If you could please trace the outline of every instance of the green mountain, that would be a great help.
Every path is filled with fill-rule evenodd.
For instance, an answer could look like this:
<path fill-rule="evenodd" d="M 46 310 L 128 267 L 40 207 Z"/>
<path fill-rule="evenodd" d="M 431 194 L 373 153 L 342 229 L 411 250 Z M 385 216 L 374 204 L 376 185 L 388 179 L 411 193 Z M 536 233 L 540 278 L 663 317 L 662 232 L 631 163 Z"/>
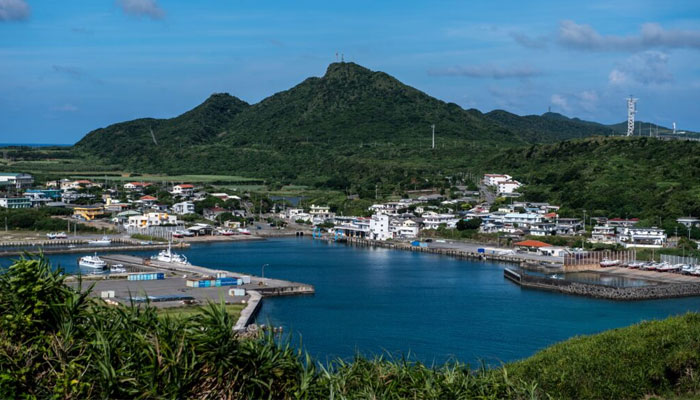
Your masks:
<path fill-rule="evenodd" d="M 536 115 L 520 116 L 508 112 L 503 110 L 495 110 L 483 115 L 489 120 L 508 130 L 515 132 L 522 138 L 531 143 L 542 143 L 558 141 L 591 136 L 606 136 L 615 134 L 615 131 L 609 127 L 598 123 L 581 120 L 577 118 L 569 118 L 561 114 L 549 112 L 545 113 L 540 116 Z"/>
<path fill-rule="evenodd" d="M 548 116 L 520 117 L 500 111 L 483 114 L 476 110 L 465 110 L 455 104 L 441 101 L 402 83 L 385 73 L 372 71 L 353 63 L 333 63 L 322 78 L 309 78 L 289 90 L 275 94 L 252 106 L 226 94 L 215 95 L 193 110 L 170 120 L 142 119 L 117 124 L 91 132 L 74 146 L 84 154 L 134 170 L 149 172 L 229 172 L 268 179 L 317 183 L 342 175 L 351 181 L 356 178 L 394 181 L 399 178 L 405 181 L 443 170 L 466 167 L 495 149 L 541 142 L 550 142 L 567 138 L 610 133 L 596 124 Z M 431 149 L 431 127 L 436 124 L 437 149 Z"/>

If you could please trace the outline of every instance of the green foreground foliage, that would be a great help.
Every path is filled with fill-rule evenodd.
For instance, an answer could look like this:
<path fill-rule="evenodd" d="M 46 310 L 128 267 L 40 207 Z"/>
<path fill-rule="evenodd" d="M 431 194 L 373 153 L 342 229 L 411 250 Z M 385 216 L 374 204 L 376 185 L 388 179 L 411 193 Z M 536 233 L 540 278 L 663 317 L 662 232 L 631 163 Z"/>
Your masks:
<path fill-rule="evenodd" d="M 42 259 L 21 259 L 0 276 L 0 307 L 4 310 L 0 322 L 0 397 L 4 399 L 21 398 L 88 399 L 92 398 L 303 399 L 501 399 L 573 398 L 578 399 L 641 398 L 647 395 L 675 396 L 697 393 L 700 388 L 698 369 L 700 358 L 700 314 L 691 314 L 656 322 L 649 322 L 588 337 L 575 338 L 551 347 L 526 360 L 494 369 L 473 369 L 457 362 L 431 367 L 404 359 L 365 358 L 358 356 L 351 362 L 338 360 L 324 366 L 316 363 L 287 342 L 280 344 L 271 336 L 255 339 L 241 339 L 233 333 L 233 319 L 225 307 L 210 304 L 199 313 L 182 318 L 158 314 L 153 307 L 114 307 L 88 296 L 89 290 L 74 289 L 64 284 L 64 276 Z"/>

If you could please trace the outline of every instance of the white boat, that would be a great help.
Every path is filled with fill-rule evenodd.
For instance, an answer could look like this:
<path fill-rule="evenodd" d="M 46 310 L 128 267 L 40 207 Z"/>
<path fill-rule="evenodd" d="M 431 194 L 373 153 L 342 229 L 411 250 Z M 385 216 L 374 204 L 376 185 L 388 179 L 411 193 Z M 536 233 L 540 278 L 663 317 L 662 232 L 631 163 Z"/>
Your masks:
<path fill-rule="evenodd" d="M 686 274 L 691 274 L 695 269 L 693 266 L 689 265 L 684 265 L 681 269 L 681 273 Z"/>
<path fill-rule="evenodd" d="M 125 273 L 126 271 L 126 270 L 123 265 L 124 264 L 115 264 L 111 266 L 110 267 L 110 273 Z"/>
<path fill-rule="evenodd" d="M 66 233 L 64 232 L 57 233 L 57 232 L 46 233 L 47 238 L 51 240 L 56 239 L 66 239 L 67 237 Z"/>
<path fill-rule="evenodd" d="M 226 236 L 231 236 L 236 234 L 236 232 L 232 230 L 228 229 L 221 231 L 221 235 Z"/>
<path fill-rule="evenodd" d="M 612 260 L 605 258 L 600 262 L 600 266 L 603 267 L 612 267 L 617 266 L 620 264 L 620 260 Z"/>
<path fill-rule="evenodd" d="M 93 256 L 83 256 L 78 259 L 78 266 L 95 269 L 103 269 L 107 266 L 106 262 L 100 259 L 96 254 Z"/>
<path fill-rule="evenodd" d="M 250 231 L 247 229 L 243 228 L 239 228 L 238 231 L 240 234 L 247 235 L 251 235 Z"/>
<path fill-rule="evenodd" d="M 91 245 L 109 245 L 111 244 L 111 240 L 109 237 L 105 236 L 104 236 L 100 239 L 92 240 L 88 241 L 88 244 Z"/>
<path fill-rule="evenodd" d="M 190 264 L 187 260 L 186 256 L 172 252 L 171 248 L 171 244 L 169 241 L 168 249 L 160 251 L 157 256 L 152 256 L 151 259 L 154 260 L 169 263 L 175 263 L 179 264 L 190 265 Z"/>
<path fill-rule="evenodd" d="M 638 269 L 644 266 L 644 262 L 635 261 L 628 264 L 627 267 L 631 269 Z"/>

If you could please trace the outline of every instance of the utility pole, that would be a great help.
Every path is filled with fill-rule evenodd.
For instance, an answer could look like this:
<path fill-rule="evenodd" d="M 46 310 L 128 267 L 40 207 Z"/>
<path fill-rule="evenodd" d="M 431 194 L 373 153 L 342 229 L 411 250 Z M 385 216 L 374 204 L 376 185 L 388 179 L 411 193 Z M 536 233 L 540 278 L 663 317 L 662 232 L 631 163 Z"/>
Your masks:
<path fill-rule="evenodd" d="M 432 149 L 435 149 L 435 126 L 433 123 L 432 128 Z"/>

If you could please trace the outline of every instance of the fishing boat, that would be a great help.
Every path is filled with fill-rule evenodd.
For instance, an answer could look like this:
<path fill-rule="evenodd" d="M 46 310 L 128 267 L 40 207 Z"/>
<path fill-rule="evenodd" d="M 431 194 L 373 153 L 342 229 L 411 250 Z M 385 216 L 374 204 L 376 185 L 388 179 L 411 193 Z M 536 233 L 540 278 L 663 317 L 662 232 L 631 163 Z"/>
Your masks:
<path fill-rule="evenodd" d="M 82 267 L 94 269 L 98 269 L 102 270 L 107 266 L 106 262 L 99 258 L 95 252 L 95 256 L 83 256 L 78 259 L 78 266 Z"/>
<path fill-rule="evenodd" d="M 101 239 L 97 239 L 88 241 L 88 244 L 91 245 L 109 245 L 111 244 L 111 240 L 109 237 L 105 236 L 104 235 Z"/>
<path fill-rule="evenodd" d="M 238 231 L 240 234 L 247 235 L 251 235 L 251 232 L 247 229 L 243 228 L 239 228 Z"/>
<path fill-rule="evenodd" d="M 151 259 L 157 261 L 187 265 L 191 265 L 187 260 L 186 256 L 172 252 L 171 247 L 171 242 L 169 242 L 167 250 L 163 250 L 158 253 L 158 255 L 152 256 Z"/>
<path fill-rule="evenodd" d="M 604 268 L 607 267 L 612 267 L 617 266 L 620 264 L 620 260 L 614 259 L 616 260 L 612 260 L 605 258 L 600 262 L 600 266 Z"/>
<path fill-rule="evenodd" d="M 56 239 L 66 239 L 67 237 L 66 233 L 64 232 L 52 232 L 46 234 L 47 238 L 51 240 Z"/>
<path fill-rule="evenodd" d="M 110 273 L 125 273 L 126 271 L 126 270 L 123 265 L 124 264 L 115 264 L 111 266 L 110 267 Z"/>
<path fill-rule="evenodd" d="M 232 230 L 228 229 L 221 231 L 221 235 L 226 236 L 231 236 L 236 234 L 236 232 Z"/>
<path fill-rule="evenodd" d="M 644 266 L 644 262 L 635 261 L 628 264 L 627 267 L 631 269 L 638 269 Z"/>

